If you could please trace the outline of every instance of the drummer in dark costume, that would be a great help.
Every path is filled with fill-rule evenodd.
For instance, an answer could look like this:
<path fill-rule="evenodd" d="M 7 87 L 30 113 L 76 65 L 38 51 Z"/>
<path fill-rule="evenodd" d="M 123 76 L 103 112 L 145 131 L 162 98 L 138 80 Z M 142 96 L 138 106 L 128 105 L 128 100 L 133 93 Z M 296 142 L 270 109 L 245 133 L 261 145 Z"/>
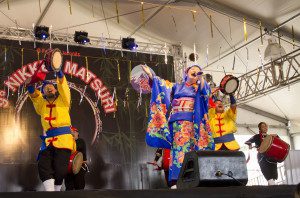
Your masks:
<path fill-rule="evenodd" d="M 236 101 L 234 96 L 230 94 L 230 104 L 231 102 L 230 108 L 225 111 L 225 109 L 223 104 L 221 100 L 216 100 L 214 103 L 210 101 L 209 111 L 208 112 L 209 118 L 209 122 L 213 136 L 215 144 L 215 150 L 233 150 L 231 151 L 239 150 L 240 147 L 235 138 L 233 134 L 237 131 L 236 123 L 237 112 Z"/>
<path fill-rule="evenodd" d="M 39 176 L 43 183 L 46 191 L 60 191 L 63 180 L 67 174 L 68 168 L 68 164 L 71 152 L 76 150 L 76 144 L 70 130 L 71 121 L 69 113 L 71 101 L 71 96 L 67 81 L 62 71 L 56 72 L 57 78 L 56 82 L 57 84 L 57 90 L 52 82 L 45 81 L 41 89 L 42 93 L 38 90 L 32 84 L 28 86 L 28 91 L 36 112 L 41 118 L 41 123 L 43 128 L 42 145 L 40 149 L 38 165 Z"/>
<path fill-rule="evenodd" d="M 275 181 L 278 177 L 277 168 L 277 164 L 278 163 L 269 161 L 264 155 L 258 152 L 257 157 L 259 165 L 263 174 L 265 178 L 268 182 L 268 185 L 275 185 Z M 247 141 L 244 143 L 247 144 L 249 147 L 249 149 L 252 149 L 252 143 L 254 143 L 256 148 L 259 148 L 264 138 L 266 137 L 268 129 L 268 125 L 264 122 L 260 122 L 258 125 L 259 130 L 259 134 L 257 134 L 252 137 Z"/>
<path fill-rule="evenodd" d="M 77 151 L 82 153 L 83 155 L 83 162 L 82 166 L 80 170 L 77 174 L 69 173 L 68 174 L 65 179 L 65 183 L 66 189 L 67 191 L 72 190 L 77 190 L 84 189 L 85 185 L 85 175 L 88 169 L 87 164 L 86 150 L 86 146 L 85 141 L 81 138 L 79 138 L 79 134 L 78 129 L 72 126 L 71 129 L 72 132 L 75 140 L 76 140 L 76 147 Z"/>

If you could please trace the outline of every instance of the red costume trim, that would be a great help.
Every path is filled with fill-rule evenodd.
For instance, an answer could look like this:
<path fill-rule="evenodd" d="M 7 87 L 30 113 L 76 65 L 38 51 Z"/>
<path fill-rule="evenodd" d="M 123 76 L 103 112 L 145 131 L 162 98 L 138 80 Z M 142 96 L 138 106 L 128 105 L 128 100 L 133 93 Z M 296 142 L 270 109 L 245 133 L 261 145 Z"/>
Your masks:
<path fill-rule="evenodd" d="M 219 116 L 221 115 L 217 115 L 216 121 L 217 120 L 218 120 L 218 124 L 214 124 L 219 127 L 219 130 L 215 133 L 219 133 L 220 136 L 222 136 L 222 133 L 227 131 L 222 130 L 221 126 L 225 125 L 221 123 L 221 119 L 222 120 L 224 119 Z"/>
<path fill-rule="evenodd" d="M 56 117 L 52 117 L 52 109 L 56 107 L 56 104 L 52 104 L 55 102 L 56 98 L 55 98 L 53 102 L 50 103 L 47 99 L 48 103 L 46 106 L 47 108 L 51 108 L 50 109 L 49 117 L 45 117 L 44 119 L 49 122 L 50 128 L 53 128 L 51 121 L 54 120 L 56 120 Z"/>

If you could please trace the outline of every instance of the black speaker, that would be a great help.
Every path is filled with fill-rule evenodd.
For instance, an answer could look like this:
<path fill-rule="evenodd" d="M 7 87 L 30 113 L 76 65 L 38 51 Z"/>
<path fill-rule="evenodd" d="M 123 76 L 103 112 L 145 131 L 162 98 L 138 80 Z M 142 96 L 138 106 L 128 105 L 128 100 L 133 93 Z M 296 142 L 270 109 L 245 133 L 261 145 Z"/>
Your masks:
<path fill-rule="evenodd" d="M 246 185 L 248 181 L 247 169 L 245 156 L 243 152 L 239 151 L 192 151 L 185 154 L 184 162 L 180 171 L 179 178 L 177 182 L 177 188 L 185 189 L 186 188 L 191 188 L 201 186 L 239 186 Z"/>

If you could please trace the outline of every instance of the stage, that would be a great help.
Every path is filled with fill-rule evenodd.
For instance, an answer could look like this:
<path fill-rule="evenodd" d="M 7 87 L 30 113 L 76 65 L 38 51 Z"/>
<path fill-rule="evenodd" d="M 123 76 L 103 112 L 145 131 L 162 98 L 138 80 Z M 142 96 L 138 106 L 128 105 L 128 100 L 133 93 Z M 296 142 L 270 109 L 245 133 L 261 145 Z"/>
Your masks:
<path fill-rule="evenodd" d="M 202 187 L 191 189 L 184 189 L 170 190 L 166 189 L 148 190 L 92 190 L 79 191 L 59 192 L 6 192 L 0 193 L 0 198 L 46 198 L 50 197 L 61 198 L 77 198 L 81 197 L 90 198 L 101 197 L 106 198 L 119 198 L 123 197 L 130 198 L 155 198 L 159 197 L 186 198 L 194 198 L 198 197 L 213 198 L 276 198 L 294 198 L 294 192 L 296 188 L 294 185 L 279 185 L 277 186 L 257 186 L 235 187 Z"/>

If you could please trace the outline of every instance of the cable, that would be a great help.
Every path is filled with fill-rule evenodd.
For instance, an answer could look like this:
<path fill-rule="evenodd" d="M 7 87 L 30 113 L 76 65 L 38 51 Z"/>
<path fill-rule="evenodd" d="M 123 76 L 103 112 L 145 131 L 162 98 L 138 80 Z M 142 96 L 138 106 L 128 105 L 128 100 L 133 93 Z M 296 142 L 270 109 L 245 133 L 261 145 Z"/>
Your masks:
<path fill-rule="evenodd" d="M 53 32 L 66 29 L 69 28 L 73 28 L 81 26 L 90 24 L 103 21 L 116 18 L 118 17 L 116 14 L 115 16 L 104 18 L 97 20 L 84 23 L 71 26 L 66 27 L 53 30 L 51 31 Z M 128 15 L 137 13 L 141 12 L 140 8 L 139 10 L 134 11 L 122 14 L 119 15 L 119 17 Z M 158 6 L 152 6 L 154 7 L 144 8 L 144 12 L 146 10 L 149 10 L 154 9 L 160 7 Z"/>
<path fill-rule="evenodd" d="M 246 185 L 235 178 L 233 177 L 233 173 L 230 171 L 228 171 L 227 175 L 226 173 L 222 173 L 219 169 L 215 174 L 215 176 L 220 177 L 223 175 L 225 175 L 231 178 L 237 182 L 242 185 Z"/>
<path fill-rule="evenodd" d="M 234 52 L 237 57 L 238 57 L 245 67 L 246 69 L 247 67 L 247 66 L 242 59 L 238 53 L 236 52 L 235 47 L 234 48 L 226 38 L 219 28 L 218 27 L 212 20 L 211 22 L 220 34 L 222 37 Z M 196 0 L 196 1 L 198 5 L 201 9 L 208 19 L 210 19 L 209 15 L 208 15 L 204 9 L 200 4 L 198 1 L 199 0 Z M 205 67 L 203 68 L 205 68 L 209 66 L 209 65 Z"/>
<path fill-rule="evenodd" d="M 288 118 L 282 110 L 277 104 L 272 97 L 268 94 L 268 96 L 272 101 L 274 104 L 283 115 L 287 120 Z M 264 95 L 266 95 L 265 93 Z"/>

